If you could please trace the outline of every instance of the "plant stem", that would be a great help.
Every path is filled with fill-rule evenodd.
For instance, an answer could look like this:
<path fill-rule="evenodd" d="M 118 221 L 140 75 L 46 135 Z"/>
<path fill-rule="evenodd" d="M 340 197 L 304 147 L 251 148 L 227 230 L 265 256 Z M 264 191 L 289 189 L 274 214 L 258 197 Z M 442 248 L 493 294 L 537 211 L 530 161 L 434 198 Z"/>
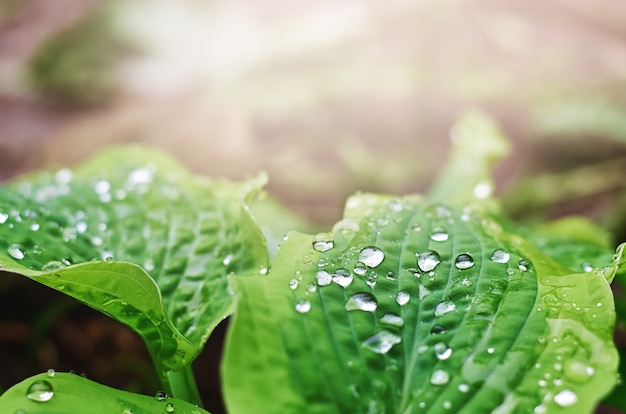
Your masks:
<path fill-rule="evenodd" d="M 166 378 L 169 384 L 169 388 L 172 396 L 186 401 L 192 403 L 196 403 L 202 408 L 202 403 L 193 373 L 191 365 L 189 365 L 178 371 L 168 371 L 166 374 Z"/>

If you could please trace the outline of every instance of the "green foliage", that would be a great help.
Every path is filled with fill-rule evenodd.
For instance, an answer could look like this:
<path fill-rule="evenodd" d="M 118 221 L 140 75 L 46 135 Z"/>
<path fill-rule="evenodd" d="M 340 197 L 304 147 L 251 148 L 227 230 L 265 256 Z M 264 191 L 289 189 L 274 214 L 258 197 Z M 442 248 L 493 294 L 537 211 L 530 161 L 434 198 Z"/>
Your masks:
<path fill-rule="evenodd" d="M 506 220 L 493 193 L 490 168 L 509 151 L 498 130 L 483 114 L 470 113 L 455 129 L 451 161 L 426 197 L 358 194 L 347 200 L 344 216 L 330 231 L 313 235 L 293 232 L 278 240 L 289 228 L 308 226 L 271 201 L 249 208 L 265 177 L 240 183 L 212 181 L 192 175 L 161 153 L 143 148 L 116 148 L 73 170 L 63 169 L 18 179 L 0 190 L 0 266 L 66 293 L 124 323 L 143 336 L 166 390 L 177 397 L 175 412 L 205 412 L 183 402 L 200 402 L 189 366 L 218 322 L 234 311 L 223 358 L 223 389 L 229 413 L 417 413 L 421 412 L 590 413 L 617 383 L 618 353 L 613 341 L 615 306 L 609 283 L 626 275 L 622 244 L 614 256 L 606 234 L 584 218 L 568 218 L 527 229 Z M 18 410 L 66 413 L 86 410 L 95 393 L 103 395 L 103 412 L 168 412 L 162 401 L 107 388 L 75 376 L 58 374 L 49 379 L 43 374 L 16 385 L 0 397 L 0 405 Z M 48 402 L 29 400 L 27 388 L 46 380 L 55 392 Z M 281 243 L 270 269 L 269 258 Z"/>

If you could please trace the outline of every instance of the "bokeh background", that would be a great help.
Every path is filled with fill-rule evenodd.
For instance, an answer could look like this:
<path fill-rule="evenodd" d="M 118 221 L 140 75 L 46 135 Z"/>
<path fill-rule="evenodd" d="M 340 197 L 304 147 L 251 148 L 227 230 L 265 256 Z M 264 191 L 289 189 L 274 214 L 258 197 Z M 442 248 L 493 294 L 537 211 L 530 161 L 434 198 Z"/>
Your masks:
<path fill-rule="evenodd" d="M 622 0 L 504 0 L 388 0 L 382 3 L 359 0 L 228 0 L 0 0 L 0 180 L 47 166 L 76 164 L 107 146 L 135 141 L 162 148 L 199 174 L 241 179 L 266 171 L 270 176 L 267 192 L 316 227 L 325 229 L 340 218 L 345 197 L 359 190 L 401 194 L 426 190 L 447 158 L 450 128 L 465 109 L 478 108 L 493 116 L 513 144 L 513 154 L 495 170 L 500 192 L 509 215 L 525 220 L 576 213 L 587 215 L 611 231 L 616 242 L 626 240 L 626 5 Z M 0 391 L 28 376 L 50 368 L 83 372 L 102 383 L 153 394 L 158 387 L 140 340 L 123 326 L 25 279 L 4 274 L 0 289 Z M 206 406 L 216 414 L 222 412 L 217 375 L 223 325 L 195 365 Z"/>

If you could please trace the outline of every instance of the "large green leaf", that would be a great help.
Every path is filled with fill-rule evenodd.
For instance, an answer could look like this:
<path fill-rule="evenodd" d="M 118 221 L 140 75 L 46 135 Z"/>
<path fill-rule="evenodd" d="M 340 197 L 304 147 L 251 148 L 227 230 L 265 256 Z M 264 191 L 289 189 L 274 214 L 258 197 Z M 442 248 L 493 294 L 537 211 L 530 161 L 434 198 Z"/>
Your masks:
<path fill-rule="evenodd" d="M 99 384 L 77 375 L 50 371 L 49 373 L 36 375 L 15 385 L 0 396 L 0 405 L 3 413 L 24 414 L 73 414 L 78 413 L 101 414 L 152 414 L 156 413 L 195 414 L 207 414 L 208 412 L 190 403 L 179 399 L 171 398 L 164 393 L 159 393 L 154 397 L 135 394 L 115 389 Z"/>
<path fill-rule="evenodd" d="M 282 244 L 268 278 L 235 278 L 240 301 L 227 344 L 224 365 L 225 396 L 231 414 L 262 412 L 350 413 L 492 412 L 497 413 L 588 413 L 616 382 L 617 353 L 612 341 L 615 314 L 608 280 L 615 266 L 578 274 L 548 257 L 522 237 L 503 229 L 498 220 L 476 209 L 463 209 L 425 202 L 416 197 L 397 198 L 364 194 L 348 199 L 345 217 L 326 239 L 294 233 Z"/>
<path fill-rule="evenodd" d="M 4 270 L 19 273 L 64 292 L 125 323 L 142 335 L 160 370 L 178 369 L 190 362 L 201 349 L 211 331 L 234 308 L 226 277 L 230 274 L 264 274 L 268 260 L 263 235 L 247 213 L 247 201 L 265 181 L 264 177 L 246 182 L 211 181 L 191 174 L 180 165 L 159 152 L 139 147 L 123 147 L 110 150 L 73 170 L 66 169 L 32 175 L 15 181 L 0 190 L 0 265 Z"/>

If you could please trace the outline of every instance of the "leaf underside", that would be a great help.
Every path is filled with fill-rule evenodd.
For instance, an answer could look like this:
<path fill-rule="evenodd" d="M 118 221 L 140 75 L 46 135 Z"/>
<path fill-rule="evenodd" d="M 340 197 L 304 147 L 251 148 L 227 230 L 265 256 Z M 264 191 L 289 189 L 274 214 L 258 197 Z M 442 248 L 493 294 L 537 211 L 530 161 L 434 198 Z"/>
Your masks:
<path fill-rule="evenodd" d="M 262 233 L 247 214 L 246 203 L 264 182 L 264 176 L 248 182 L 211 181 L 194 175 L 160 152 L 140 147 L 123 147 L 110 150 L 76 168 L 40 173 L 21 178 L 0 189 L 0 268 L 22 274 L 74 297 L 128 325 L 143 337 L 159 369 L 178 369 L 189 363 L 202 348 L 211 330 L 233 310 L 233 301 L 228 289 L 228 274 L 258 274 L 267 264 L 267 254 Z"/>
<path fill-rule="evenodd" d="M 520 236 L 504 231 L 497 220 L 478 210 L 459 209 L 425 202 L 416 197 L 397 198 L 364 194 L 348 199 L 345 217 L 322 244 L 317 236 L 292 233 L 280 248 L 267 279 L 236 278 L 235 287 L 240 296 L 227 344 L 223 370 L 226 402 L 231 414 L 300 412 L 315 413 L 361 412 L 366 413 L 589 413 L 616 382 L 617 354 L 611 338 L 615 316 L 610 288 L 601 270 L 579 274 L 552 260 Z"/>

